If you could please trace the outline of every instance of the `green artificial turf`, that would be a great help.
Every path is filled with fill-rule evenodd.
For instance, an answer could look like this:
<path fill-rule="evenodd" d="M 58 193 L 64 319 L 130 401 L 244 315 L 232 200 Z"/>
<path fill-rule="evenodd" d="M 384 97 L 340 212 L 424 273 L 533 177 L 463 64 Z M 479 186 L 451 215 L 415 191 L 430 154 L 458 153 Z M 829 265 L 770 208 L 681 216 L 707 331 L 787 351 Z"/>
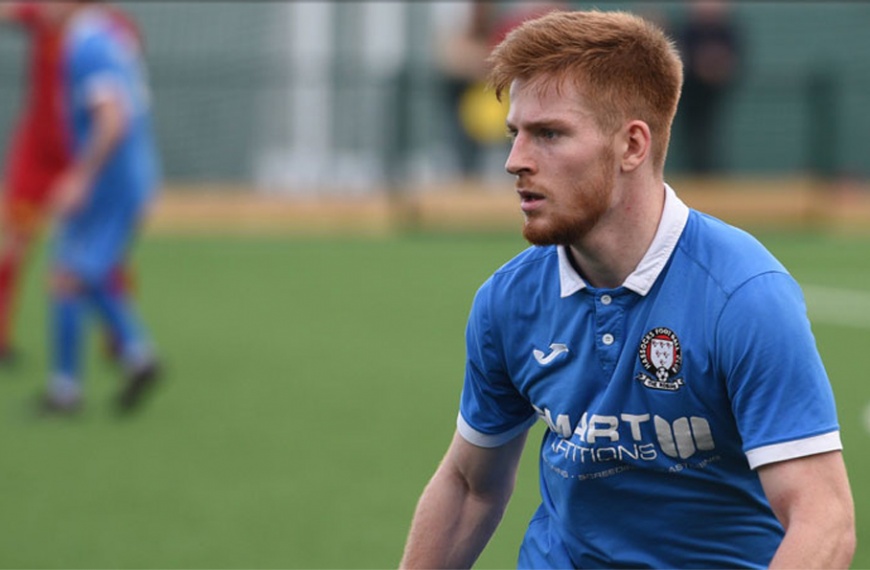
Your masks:
<path fill-rule="evenodd" d="M 488 275 L 526 245 L 518 235 L 409 235 L 377 238 L 145 237 L 135 255 L 140 306 L 166 364 L 165 381 L 137 415 L 118 418 L 111 403 L 119 384 L 118 371 L 104 357 L 96 335 L 88 348 L 85 410 L 77 418 L 45 418 L 34 414 L 34 401 L 48 374 L 44 254 L 33 260 L 22 295 L 18 325 L 21 360 L 0 374 L 0 568 L 388 568 L 397 565 L 416 500 L 445 450 L 453 432 L 464 367 L 464 326 L 474 291 Z M 870 336 L 870 318 L 861 325 L 861 308 L 847 310 L 855 322 L 832 319 L 830 299 L 843 289 L 870 296 L 870 239 L 773 233 L 760 235 L 803 285 L 813 288 L 807 300 L 820 347 L 837 394 L 846 453 L 858 511 L 859 550 L 854 567 L 870 567 L 870 460 L 864 451 L 870 443 L 863 418 L 870 400 L 870 386 L 864 380 Z M 479 568 L 512 567 L 529 516 L 537 504 L 536 448 L 540 424 L 527 445 L 517 490 L 500 529 L 478 563 Z"/>

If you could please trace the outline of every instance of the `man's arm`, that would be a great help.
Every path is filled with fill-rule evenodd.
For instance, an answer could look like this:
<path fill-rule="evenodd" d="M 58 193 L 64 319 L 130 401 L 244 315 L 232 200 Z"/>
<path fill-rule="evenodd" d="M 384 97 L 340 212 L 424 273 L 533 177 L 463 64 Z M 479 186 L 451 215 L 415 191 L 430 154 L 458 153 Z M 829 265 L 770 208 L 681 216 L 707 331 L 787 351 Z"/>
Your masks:
<path fill-rule="evenodd" d="M 785 536 L 770 565 L 771 568 L 848 568 L 852 560 L 856 545 L 854 507 L 844 462 L 840 451 L 835 451 L 764 465 L 757 469 L 764 490 L 774 512 L 785 529 Z"/>
<path fill-rule="evenodd" d="M 94 102 L 91 108 L 94 125 L 90 140 L 86 142 L 73 163 L 61 177 L 53 191 L 57 211 L 62 216 L 70 215 L 83 205 L 99 173 L 125 133 L 127 126 L 127 119 L 119 96 L 104 96 L 98 101 Z"/>
<path fill-rule="evenodd" d="M 499 524 L 514 488 L 518 466 L 526 438 L 525 432 L 513 440 L 497 448 L 484 448 L 473 445 L 456 432 L 445 457 L 424 491 L 417 506 L 400 568 L 470 568 L 482 551 Z"/>

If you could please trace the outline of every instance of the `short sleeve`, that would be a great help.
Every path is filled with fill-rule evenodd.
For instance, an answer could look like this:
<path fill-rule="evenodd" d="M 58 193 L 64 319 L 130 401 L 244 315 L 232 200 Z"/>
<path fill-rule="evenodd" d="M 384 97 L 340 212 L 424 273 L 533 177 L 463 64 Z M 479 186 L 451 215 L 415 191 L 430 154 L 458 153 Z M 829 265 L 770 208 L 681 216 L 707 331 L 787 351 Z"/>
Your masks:
<path fill-rule="evenodd" d="M 790 275 L 780 272 L 770 272 L 753 278 L 734 291 L 726 303 L 717 326 L 717 340 L 720 369 L 725 375 L 733 411 L 743 442 L 743 447 L 752 468 L 769 463 L 833 450 L 841 448 L 834 395 L 815 342 L 800 288 Z"/>
<path fill-rule="evenodd" d="M 74 96 L 80 105 L 89 107 L 111 98 L 115 98 L 123 102 L 125 107 L 129 108 L 129 95 L 123 69 L 119 58 L 123 57 L 122 51 L 116 48 L 107 34 L 83 33 L 74 41 L 70 58 L 70 71 Z"/>
<path fill-rule="evenodd" d="M 516 388 L 508 374 L 492 311 L 493 282 L 489 280 L 479 290 L 472 305 L 466 330 L 466 343 L 467 357 L 464 384 L 460 402 L 460 413 L 457 421 L 458 431 L 469 442 L 482 447 L 495 447 L 506 443 L 529 428 L 538 419 L 530 403 Z"/>

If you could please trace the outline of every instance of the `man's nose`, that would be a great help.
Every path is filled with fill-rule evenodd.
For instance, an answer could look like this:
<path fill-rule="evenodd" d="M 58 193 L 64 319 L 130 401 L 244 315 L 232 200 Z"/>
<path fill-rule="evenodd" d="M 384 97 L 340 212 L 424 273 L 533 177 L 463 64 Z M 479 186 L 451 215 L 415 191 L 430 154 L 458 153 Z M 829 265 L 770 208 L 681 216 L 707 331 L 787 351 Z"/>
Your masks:
<path fill-rule="evenodd" d="M 505 164 L 505 168 L 508 173 L 515 176 L 521 173 L 532 171 L 534 165 L 527 148 L 527 144 L 520 135 L 514 137 L 509 155 Z"/>

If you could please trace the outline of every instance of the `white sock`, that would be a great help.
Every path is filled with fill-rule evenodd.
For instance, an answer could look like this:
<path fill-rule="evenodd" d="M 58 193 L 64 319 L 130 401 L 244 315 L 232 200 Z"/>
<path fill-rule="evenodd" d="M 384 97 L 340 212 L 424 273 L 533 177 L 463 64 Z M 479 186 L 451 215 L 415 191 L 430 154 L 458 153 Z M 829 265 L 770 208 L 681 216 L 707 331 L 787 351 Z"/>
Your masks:
<path fill-rule="evenodd" d="M 80 383 L 74 378 L 64 374 L 54 374 L 49 383 L 49 392 L 52 398 L 58 402 L 64 404 L 70 404 L 79 400 L 82 393 Z"/>
<path fill-rule="evenodd" d="M 125 367 L 129 372 L 134 373 L 153 363 L 155 358 L 152 348 L 143 342 L 135 345 L 126 351 L 123 357 Z"/>

